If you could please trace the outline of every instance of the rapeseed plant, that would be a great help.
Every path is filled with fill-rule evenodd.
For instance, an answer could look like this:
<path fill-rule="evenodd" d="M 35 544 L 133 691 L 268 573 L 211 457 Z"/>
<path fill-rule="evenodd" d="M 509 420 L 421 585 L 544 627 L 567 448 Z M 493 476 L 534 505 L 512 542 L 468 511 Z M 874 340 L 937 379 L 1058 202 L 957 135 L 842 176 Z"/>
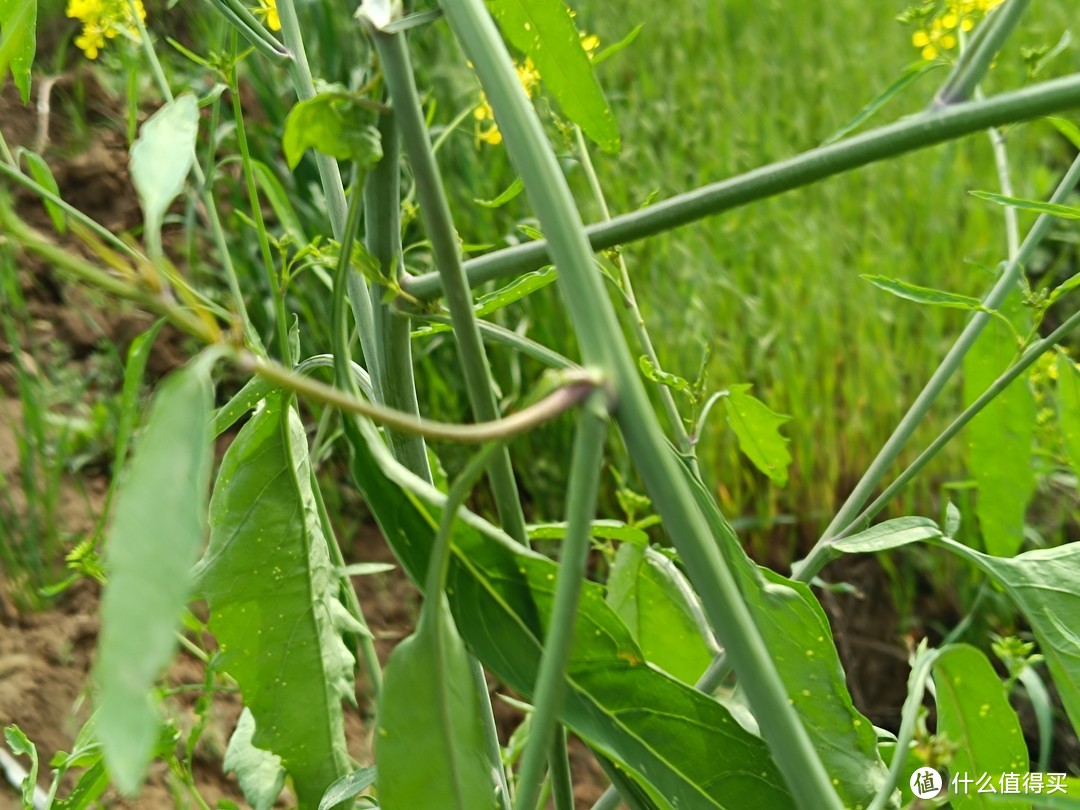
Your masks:
<path fill-rule="evenodd" d="M 108 41 L 122 34 L 137 41 L 140 35 L 136 17 L 140 20 L 145 20 L 146 13 L 142 0 L 69 0 L 66 16 L 79 20 L 83 26 L 82 32 L 75 38 L 75 43 L 89 59 L 96 59 Z"/>

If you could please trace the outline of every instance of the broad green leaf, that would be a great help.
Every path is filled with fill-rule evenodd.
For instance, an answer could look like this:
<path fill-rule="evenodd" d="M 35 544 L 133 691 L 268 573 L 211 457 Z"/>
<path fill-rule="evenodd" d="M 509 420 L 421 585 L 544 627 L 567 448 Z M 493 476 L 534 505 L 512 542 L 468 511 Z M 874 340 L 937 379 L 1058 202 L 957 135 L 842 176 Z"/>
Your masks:
<path fill-rule="evenodd" d="M 498 208 L 503 206 L 517 197 L 524 189 L 524 183 L 520 178 L 516 178 L 508 188 L 491 200 L 486 200 L 474 198 L 473 202 L 485 208 Z"/>
<path fill-rule="evenodd" d="M 37 0 L 0 0 L 0 88 L 2 86 L 9 68 L 23 103 L 28 103 L 31 89 L 31 69 L 36 50 Z"/>
<path fill-rule="evenodd" d="M 647 545 L 649 540 L 648 534 L 641 528 L 628 525 L 623 521 L 608 519 L 594 520 L 590 528 L 590 533 L 593 538 L 612 540 L 627 543 L 634 543 L 640 545 Z M 527 527 L 529 538 L 538 540 L 551 539 L 558 540 L 565 537 L 567 528 L 567 522 L 555 522 L 542 524 L 534 524 Z"/>
<path fill-rule="evenodd" d="M 689 470 L 682 466 L 685 481 L 690 486 L 775 663 L 788 694 L 846 807 L 868 806 L 887 778 L 887 770 L 879 754 L 874 726 L 854 706 L 846 685 L 846 676 L 833 640 L 829 620 L 808 586 L 790 580 L 750 560 L 708 490 Z M 899 794 L 895 792 L 885 806 L 896 807 Z"/>
<path fill-rule="evenodd" d="M 300 808 L 316 808 L 328 785 L 351 770 L 345 746 L 341 700 L 353 698 L 353 658 L 340 637 L 344 631 L 358 631 L 337 596 L 340 584 L 330 560 L 311 485 L 305 433 L 296 411 L 283 408 L 281 395 L 273 395 L 239 433 L 223 459 L 210 506 L 210 546 L 197 567 L 199 590 L 210 606 L 210 626 L 222 650 L 221 668 L 237 680 L 256 725 L 252 745 L 278 755 L 293 780 Z"/>
<path fill-rule="evenodd" d="M 499 807 L 487 755 L 483 719 L 484 710 L 475 688 L 468 653 L 444 603 L 434 612 L 423 611 L 417 631 L 395 648 L 387 664 L 379 706 L 376 739 L 376 754 L 379 771 L 379 802 L 383 810 L 492 810 Z"/>
<path fill-rule="evenodd" d="M 307 148 L 312 148 L 337 159 L 360 163 L 364 167 L 372 166 L 382 158 L 382 147 L 379 132 L 373 124 L 373 114 L 370 108 L 364 106 L 356 95 L 343 89 L 333 89 L 318 94 L 312 98 L 296 103 L 286 118 L 283 137 L 283 149 L 290 169 L 296 168 Z"/>
<path fill-rule="evenodd" d="M 208 423 L 213 397 L 205 358 L 171 375 L 160 387 L 151 404 L 145 425 L 117 492 L 115 511 L 106 541 L 105 560 L 108 579 L 102 595 L 101 624 L 95 672 L 98 711 L 97 734 L 103 746 L 107 765 L 117 786 L 126 793 L 134 792 L 142 782 L 157 740 L 160 720 L 152 693 L 155 682 L 175 654 L 177 632 L 191 591 L 191 570 L 203 545 L 206 523 L 206 505 L 213 454 Z"/>
<path fill-rule="evenodd" d="M 691 383 L 680 376 L 664 371 L 656 366 L 646 355 L 640 355 L 639 360 L 639 367 L 643 375 L 651 381 L 667 387 L 678 392 L 686 392 L 691 390 Z"/>
<path fill-rule="evenodd" d="M 647 660 L 685 683 L 693 684 L 708 667 L 719 650 L 709 628 L 698 599 L 687 580 L 670 559 L 647 546 L 623 543 L 617 551 L 607 583 L 607 601 L 622 619 L 641 648 Z"/>
<path fill-rule="evenodd" d="M 56 196 L 60 197 L 60 191 L 56 180 L 47 162 L 39 155 L 33 152 L 23 152 L 31 175 L 36 182 Z M 44 199 L 43 203 L 57 232 L 61 234 L 65 233 L 67 229 L 66 213 L 52 200 Z"/>
<path fill-rule="evenodd" d="M 554 267 L 550 266 L 539 270 L 527 273 L 515 279 L 509 284 L 476 300 L 473 308 L 477 318 L 481 318 L 506 307 L 555 282 L 557 278 L 557 272 Z M 437 323 L 423 326 L 413 331 L 412 337 L 427 336 L 453 330 L 450 325 Z"/>
<path fill-rule="evenodd" d="M 967 429 L 970 471 L 978 487 L 976 510 L 986 550 L 995 556 L 1011 556 L 1022 546 L 1026 508 L 1035 487 L 1032 460 L 1036 405 L 1027 378 L 1022 376 L 1016 380 L 971 421 Z M 1015 334 L 999 319 L 993 319 L 965 357 L 963 393 L 965 405 L 978 398 L 1015 359 L 1019 348 Z M 1030 330 L 1030 312 L 1023 306 L 1019 290 L 1014 290 L 999 310 L 1024 335 Z"/>
<path fill-rule="evenodd" d="M 255 731 L 255 721 L 249 709 L 245 708 L 242 712 L 226 749 L 222 764 L 222 771 L 235 774 L 245 798 L 254 810 L 270 810 L 274 805 L 284 785 L 286 775 L 279 756 L 256 747 L 253 743 Z"/>
<path fill-rule="evenodd" d="M 1010 558 L 997 557 L 981 553 L 943 537 L 938 543 L 972 562 L 995 580 L 1021 610 L 1031 627 L 1074 729 L 1080 733 L 1080 613 L 1080 543 L 1072 543 L 1054 548 L 1033 550 Z"/>
<path fill-rule="evenodd" d="M 357 796 L 375 783 L 377 776 L 377 768 L 373 766 L 359 769 L 345 776 L 338 780 L 328 788 L 321 801 L 318 810 L 329 810 L 347 800 Z"/>
<path fill-rule="evenodd" d="M 728 396 L 724 398 L 727 420 L 737 436 L 740 448 L 756 467 L 780 487 L 786 486 L 788 478 L 788 468 L 793 460 L 787 448 L 789 440 L 778 431 L 792 417 L 775 413 L 760 401 L 746 392 L 753 386 L 746 384 L 730 386 Z"/>
<path fill-rule="evenodd" d="M 567 693 L 560 720 L 603 756 L 612 760 L 663 809 L 702 808 L 787 807 L 793 802 L 762 741 L 746 732 L 719 703 L 648 665 L 625 625 L 605 602 L 601 585 L 585 582 L 575 632 L 575 641 L 567 672 Z M 456 622 L 473 652 L 503 681 L 526 698 L 532 693 L 554 595 L 556 564 L 514 543 L 502 532 L 464 510 L 455 524 L 447 593 Z M 378 432 L 368 422 L 349 420 L 345 424 L 353 455 L 352 474 L 401 563 L 414 581 L 422 584 L 439 517 L 439 507 L 423 505 L 414 491 L 436 505 L 445 502 L 442 495 L 403 470 L 390 457 Z"/>
<path fill-rule="evenodd" d="M 1058 420 L 1067 457 L 1075 473 L 1080 477 L 1080 370 L 1068 356 L 1062 353 L 1057 356 L 1057 383 L 1056 400 Z"/>
<path fill-rule="evenodd" d="M 1003 684 L 986 656 L 974 647 L 958 644 L 945 647 L 934 663 L 935 698 L 938 712 L 937 733 L 946 735 L 955 748 L 950 765 L 951 772 L 973 775 L 990 774 L 996 780 L 1003 773 L 1024 774 L 1030 767 L 1026 745 L 1017 715 L 1010 704 Z M 988 807 L 987 795 L 971 791 L 952 797 L 954 810 L 971 810 Z M 1007 805 L 1017 810 L 1031 806 L 1026 801 L 1014 801 Z"/>
<path fill-rule="evenodd" d="M 981 191 L 971 191 L 970 194 L 980 199 L 1025 211 L 1073 220 L 1080 219 L 1080 207 L 1069 206 L 1013 197 L 991 192 Z"/>
<path fill-rule="evenodd" d="M 505 36 L 513 46 L 531 59 L 541 77 L 542 82 L 555 98 L 565 115 L 606 152 L 617 153 L 622 146 L 616 123 L 603 92 L 593 72 L 589 58 L 581 44 L 580 36 L 570 12 L 562 0 L 488 0 L 488 6 Z"/>
<path fill-rule="evenodd" d="M 980 299 L 925 287 L 896 279 L 873 275 L 862 275 L 861 277 L 876 287 L 903 299 L 926 305 L 976 311 L 983 308 Z"/>
<path fill-rule="evenodd" d="M 936 522 L 927 518 L 919 517 L 904 517 L 883 522 L 855 535 L 831 543 L 831 549 L 838 553 L 874 553 L 893 549 L 911 543 L 935 539 L 941 537 L 942 533 Z"/>
<path fill-rule="evenodd" d="M 143 210 L 148 244 L 154 244 L 159 238 L 162 222 L 169 207 L 182 190 L 188 174 L 194 162 L 199 118 L 197 99 L 193 94 L 185 93 L 163 106 L 144 123 L 130 153 L 130 173 Z"/>

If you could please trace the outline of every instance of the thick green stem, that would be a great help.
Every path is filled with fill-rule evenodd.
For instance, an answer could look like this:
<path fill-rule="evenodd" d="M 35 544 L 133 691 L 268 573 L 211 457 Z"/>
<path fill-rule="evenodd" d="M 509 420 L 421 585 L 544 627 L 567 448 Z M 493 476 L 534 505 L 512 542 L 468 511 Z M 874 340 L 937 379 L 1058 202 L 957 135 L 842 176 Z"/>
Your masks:
<path fill-rule="evenodd" d="M 497 420 L 499 411 L 492 386 L 492 377 L 473 308 L 472 296 L 463 271 L 459 242 L 431 144 L 415 82 L 404 35 L 375 32 L 373 36 L 380 58 L 407 154 L 413 171 L 421 214 L 431 243 L 436 265 L 441 275 L 458 347 L 468 395 L 476 418 L 485 421 Z M 524 516 L 508 449 L 504 447 L 491 460 L 488 470 L 497 510 L 504 529 L 518 542 L 528 542 Z"/>
<path fill-rule="evenodd" d="M 1010 0 L 1004 6 L 993 11 L 984 22 L 968 49 L 961 56 L 947 80 L 934 99 L 934 108 L 940 108 L 966 100 L 972 96 L 1007 39 L 1030 4 L 1030 0 Z"/>
<path fill-rule="evenodd" d="M 1003 373 L 942 432 L 851 524 L 838 535 L 837 539 L 848 535 L 864 526 L 942 449 L 981 411 L 1045 353 L 1050 350 L 1070 332 L 1080 326 L 1080 312 L 1076 312 L 1051 333 L 1028 348 L 1012 367 Z"/>
<path fill-rule="evenodd" d="M 586 579 L 588 555 L 591 547 L 591 526 L 595 513 L 600 471 L 608 425 L 607 402 L 604 392 L 595 392 L 581 412 L 568 474 L 566 511 L 567 529 L 562 546 L 553 607 L 533 695 L 534 710 L 520 768 L 514 810 L 532 810 L 536 805 L 543 782 L 545 763 L 553 749 L 566 684 L 565 671 L 573 641 L 582 582 Z"/>
<path fill-rule="evenodd" d="M 558 283 L 587 362 L 609 374 L 617 394 L 616 416 L 630 453 L 703 602 L 710 621 L 727 648 L 765 738 L 799 806 L 819 810 L 840 807 L 840 801 L 802 723 L 791 706 L 780 676 L 688 485 L 676 454 L 671 452 L 654 413 L 599 273 L 594 272 L 592 250 L 566 181 L 483 0 L 442 0 L 441 5 L 467 57 L 473 62 L 483 88 L 496 113 L 505 142 L 547 237 L 550 254 L 559 270 Z"/>
<path fill-rule="evenodd" d="M 296 95 L 302 101 L 312 98 L 316 93 L 293 0 L 277 0 L 276 6 L 278 11 L 285 45 L 292 55 L 292 60 L 288 64 L 289 72 Z M 347 202 L 339 167 L 336 159 L 315 150 L 315 158 L 328 211 L 332 232 L 335 238 L 339 240 L 343 238 L 347 217 Z M 375 332 L 372 303 L 366 285 L 354 274 L 349 274 L 348 283 L 349 300 L 353 310 L 365 363 L 369 371 L 374 375 L 373 364 L 378 355 L 378 341 Z"/>
<path fill-rule="evenodd" d="M 620 286 L 625 305 L 629 312 L 632 330 L 642 350 L 654 368 L 662 368 L 637 301 L 627 264 L 623 255 L 620 251 L 616 261 L 620 275 Z M 698 471 L 695 452 L 671 389 L 661 385 L 656 388 L 680 451 L 689 461 L 696 475 Z M 595 201 L 600 209 L 603 221 L 611 221 L 611 216 L 604 193 L 590 156 L 588 144 L 580 127 L 574 127 L 578 152 Z"/>
<path fill-rule="evenodd" d="M 963 359 L 993 315 L 989 312 L 997 309 L 1016 285 L 1023 268 L 1052 226 L 1054 218 L 1044 214 L 1038 218 L 1014 257 L 1006 265 L 999 279 L 983 300 L 985 310 L 975 314 L 853 490 L 807 558 L 793 566 L 793 578 L 807 582 L 819 572 L 829 557 L 828 547 L 838 534 L 849 527 L 951 377 L 961 366 Z M 1076 158 L 1050 200 L 1055 204 L 1062 204 L 1080 180 L 1080 158 Z"/>
<path fill-rule="evenodd" d="M 1080 105 L 1080 73 L 981 101 L 951 105 L 941 110 L 922 113 L 900 121 L 686 193 L 585 229 L 593 250 L 600 250 L 646 238 L 688 223 L 817 182 L 825 178 L 898 155 L 937 144 L 987 128 L 1039 117 Z M 491 280 L 534 270 L 551 262 L 549 239 L 544 239 L 497 251 L 464 263 L 470 285 L 475 286 Z M 435 273 L 410 278 L 405 286 L 410 295 L 426 300 L 441 295 L 441 281 Z"/>
<path fill-rule="evenodd" d="M 369 173 L 364 189 L 364 212 L 367 250 L 377 261 L 385 277 L 397 279 L 402 275 L 400 228 L 400 142 L 392 111 L 380 115 L 378 124 L 384 156 Z M 408 315 L 394 311 L 392 305 L 382 303 L 384 287 L 374 284 L 372 292 L 375 326 L 380 354 L 378 359 L 379 381 L 377 387 L 385 404 L 402 411 L 419 415 L 411 348 L 411 324 Z M 390 431 L 388 437 L 395 458 L 420 477 L 430 482 L 431 475 L 426 446 L 421 437 Z"/>

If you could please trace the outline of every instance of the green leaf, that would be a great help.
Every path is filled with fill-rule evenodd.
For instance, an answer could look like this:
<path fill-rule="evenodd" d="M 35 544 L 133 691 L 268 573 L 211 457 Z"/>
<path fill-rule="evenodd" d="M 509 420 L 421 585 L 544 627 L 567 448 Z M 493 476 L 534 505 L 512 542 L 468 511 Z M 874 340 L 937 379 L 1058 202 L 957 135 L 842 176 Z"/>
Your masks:
<path fill-rule="evenodd" d="M 373 112 L 356 95 L 342 89 L 324 91 L 310 99 L 296 103 L 286 118 L 283 137 L 283 148 L 290 169 L 295 169 L 307 148 L 313 148 L 336 159 L 357 162 L 364 167 L 370 167 L 382 159 L 382 147 L 379 132 L 373 124 Z"/>
<path fill-rule="evenodd" d="M 485 208 L 498 208 L 503 206 L 517 197 L 524 189 L 524 183 L 520 178 L 516 178 L 507 189 L 491 200 L 486 200 L 474 198 L 473 202 Z"/>
<path fill-rule="evenodd" d="M 873 275 L 863 275 L 860 277 L 877 287 L 898 297 L 918 303 L 926 305 L 974 311 L 983 309 L 981 300 L 967 296 L 933 289 L 886 277 Z"/>
<path fill-rule="evenodd" d="M 637 526 L 631 526 L 622 521 L 610 519 L 598 519 L 591 524 L 590 533 L 593 538 L 610 540 L 641 545 L 647 545 L 649 540 L 648 534 Z M 567 522 L 553 522 L 541 524 L 534 524 L 527 527 L 530 539 L 545 540 L 558 540 L 565 537 L 567 528 Z"/>
<path fill-rule="evenodd" d="M 992 192 L 980 191 L 970 191 L 971 195 L 983 200 L 1025 211 L 1073 220 L 1080 219 L 1080 207 L 1068 206 L 1040 201 L 1013 197 Z"/>
<path fill-rule="evenodd" d="M 594 68 L 628 47 L 636 40 L 644 28 L 644 24 L 638 24 L 622 39 L 615 43 L 604 48 L 595 54 L 591 61 Z"/>
<path fill-rule="evenodd" d="M 160 719 L 152 694 L 156 679 L 172 658 L 177 645 L 176 636 L 191 589 L 191 569 L 203 544 L 206 522 L 206 503 L 213 455 L 208 423 L 213 399 L 207 361 L 202 359 L 168 377 L 154 396 L 142 435 L 138 438 L 131 462 L 119 486 L 113 520 L 106 539 L 105 560 L 108 579 L 102 595 L 101 626 L 95 670 L 98 712 L 97 731 L 109 770 L 117 786 L 126 793 L 134 792 L 142 782 L 157 740 Z"/>
<path fill-rule="evenodd" d="M 840 140 L 858 128 L 909 86 L 924 75 L 944 65 L 941 61 L 928 62 L 922 60 L 908 65 L 898 78 L 876 97 L 864 106 L 856 116 L 847 124 L 822 142 L 822 147 Z"/>
<path fill-rule="evenodd" d="M 691 383 L 678 375 L 666 372 L 654 365 L 646 355 L 640 355 L 639 360 L 639 367 L 643 375 L 651 381 L 669 388 L 677 392 L 689 392 L 692 388 Z"/>
<path fill-rule="evenodd" d="M 1080 149 L 1080 128 L 1073 122 L 1060 117 L 1048 116 L 1046 120 L 1078 149 Z"/>
<path fill-rule="evenodd" d="M 869 806 L 888 776 L 878 750 L 873 724 L 855 708 L 847 688 L 846 675 L 832 637 L 829 620 L 808 586 L 788 579 L 751 561 L 707 489 L 685 466 L 681 467 L 685 479 L 710 526 L 714 537 L 727 562 L 741 594 L 769 650 L 794 708 L 799 714 L 828 774 L 832 777 L 845 807 Z M 896 808 L 896 793 L 884 805 Z"/>
<path fill-rule="evenodd" d="M 663 808 L 701 808 L 784 807 L 793 804 L 783 780 L 761 740 L 745 731 L 719 703 L 646 664 L 643 654 L 625 626 L 605 602 L 601 585 L 584 583 L 572 655 L 567 670 L 567 694 L 559 720 L 601 754 L 614 761 Z M 527 698 L 533 689 L 554 596 L 556 564 L 517 544 L 489 524 L 464 510 L 455 524 L 447 593 L 454 617 L 470 648 L 500 679 Z M 400 561 L 414 582 L 423 583 L 440 509 L 423 505 L 414 492 L 433 503 L 444 503 L 444 497 L 393 462 L 378 432 L 366 421 L 348 420 L 344 423 L 353 454 L 351 468 L 356 482 Z"/>
<path fill-rule="evenodd" d="M 1056 361 L 1058 377 L 1055 397 L 1057 409 L 1058 420 L 1067 457 L 1075 473 L 1080 477 L 1080 370 L 1070 358 L 1063 353 L 1059 353 Z"/>
<path fill-rule="evenodd" d="M 275 173 L 265 164 L 260 161 L 252 160 L 252 167 L 257 186 L 270 205 L 275 215 L 287 234 L 300 246 L 307 245 L 310 241 L 305 233 L 300 219 L 287 193 Z"/>
<path fill-rule="evenodd" d="M 1010 704 L 1003 684 L 986 656 L 975 647 L 959 644 L 945 647 L 933 666 L 936 702 L 938 712 L 937 733 L 946 735 L 955 748 L 950 765 L 952 773 L 974 775 L 989 774 L 996 780 L 1002 773 L 1025 774 L 1030 767 L 1026 745 L 1018 717 Z M 988 807 L 987 795 L 970 790 L 951 799 L 954 810 L 971 810 Z M 1030 807 L 1030 802 L 1014 801 L 1006 805 L 1018 810 Z"/>
<path fill-rule="evenodd" d="M 160 230 L 165 214 L 175 198 L 179 195 L 194 161 L 199 118 L 197 99 L 192 93 L 185 93 L 163 106 L 144 123 L 130 153 L 130 173 L 143 210 L 148 244 L 155 244 L 160 237 Z"/>
<path fill-rule="evenodd" d="M 31 175 L 36 182 L 59 198 L 60 191 L 56 180 L 44 158 L 34 152 L 23 152 Z M 66 215 L 63 209 L 51 200 L 45 198 L 43 202 L 57 232 L 61 234 L 66 233 L 67 227 Z"/>
<path fill-rule="evenodd" d="M 341 632 L 357 630 L 337 596 L 340 584 L 331 563 L 311 484 L 305 432 L 296 411 L 284 407 L 281 396 L 274 394 L 240 432 L 223 459 L 210 506 L 210 546 L 197 569 L 200 593 L 210 606 L 210 626 L 222 650 L 221 668 L 236 679 L 257 726 L 251 744 L 278 755 L 292 778 L 301 808 L 315 808 L 328 785 L 351 770 L 345 746 L 341 700 L 353 697 L 353 658 L 341 639 Z"/>
<path fill-rule="evenodd" d="M 748 384 L 730 386 L 729 393 L 724 402 L 728 422 L 736 434 L 740 448 L 756 467 L 780 487 L 786 486 L 788 478 L 788 468 L 792 459 L 787 447 L 789 440 L 780 434 L 779 427 L 790 420 L 790 416 L 775 413 L 759 400 L 746 393 L 752 386 Z"/>
<path fill-rule="evenodd" d="M 474 310 L 477 318 L 481 318 L 506 307 L 551 284 L 557 279 L 557 273 L 554 267 L 548 267 L 527 273 L 515 279 L 509 284 L 476 300 Z M 437 323 L 423 326 L 413 331 L 412 336 L 416 338 L 453 330 L 450 325 Z"/>
<path fill-rule="evenodd" d="M 377 776 L 377 768 L 372 766 L 357 770 L 341 778 L 329 787 L 320 802 L 318 810 L 328 810 L 349 799 L 355 797 L 375 783 Z"/>
<path fill-rule="evenodd" d="M 883 522 L 855 535 L 831 543 L 831 549 L 838 553 L 874 553 L 893 549 L 910 543 L 936 539 L 942 536 L 941 530 L 933 520 L 921 517 L 904 517 Z"/>
<path fill-rule="evenodd" d="M 1036 486 L 1032 463 L 1036 404 L 1026 377 L 1021 376 L 974 418 L 967 429 L 970 471 L 978 486 L 976 510 L 986 550 L 996 556 L 1010 556 L 1022 546 L 1026 507 Z M 964 376 L 963 393 L 965 406 L 977 399 L 1017 357 L 1018 342 L 1011 329 L 999 319 L 993 319 L 964 359 L 963 372 Z M 1023 306 L 1019 290 L 1014 290 L 999 310 L 1024 335 L 1030 330 L 1030 312 Z"/>
<path fill-rule="evenodd" d="M 28 103 L 31 89 L 31 69 L 36 49 L 37 0 L 0 0 L 0 88 L 9 69 L 20 94 L 23 104 Z"/>
<path fill-rule="evenodd" d="M 39 757 L 36 747 L 19 727 L 13 724 L 4 728 L 4 735 L 8 748 L 17 756 L 27 756 L 30 760 L 30 767 L 22 781 L 20 788 L 24 807 L 34 807 L 39 767 Z"/>
<path fill-rule="evenodd" d="M 433 612 L 423 611 L 416 632 L 396 647 L 387 664 L 379 707 L 376 737 L 380 807 L 386 810 L 490 810 L 498 807 L 487 751 L 483 721 L 484 709 L 475 688 L 468 653 L 445 604 Z"/>
<path fill-rule="evenodd" d="M 1080 629 L 1080 565 L 1080 543 L 1072 543 L 1054 548 L 1033 550 L 1010 558 L 997 557 L 981 553 L 943 537 L 938 543 L 972 562 L 995 580 L 1021 610 L 1031 627 L 1074 729 L 1080 733 Z"/>
<path fill-rule="evenodd" d="M 698 599 L 685 577 L 668 558 L 648 546 L 623 543 L 617 551 L 607 583 L 607 601 L 622 619 L 641 648 L 647 660 L 685 683 L 693 684 L 708 667 L 719 650 L 709 628 Z"/>
<path fill-rule="evenodd" d="M 488 5 L 504 34 L 512 45 L 531 59 L 540 75 L 544 85 L 556 99 L 564 114 L 605 151 L 614 154 L 622 147 L 616 123 L 603 92 L 593 72 L 591 62 L 581 44 L 580 36 L 570 12 L 561 0 L 488 0 Z"/>
<path fill-rule="evenodd" d="M 284 785 L 285 772 L 279 756 L 256 747 L 253 743 L 255 731 L 255 721 L 249 709 L 244 708 L 226 749 L 222 764 L 223 772 L 235 774 L 245 798 L 254 810 L 271 810 Z"/>

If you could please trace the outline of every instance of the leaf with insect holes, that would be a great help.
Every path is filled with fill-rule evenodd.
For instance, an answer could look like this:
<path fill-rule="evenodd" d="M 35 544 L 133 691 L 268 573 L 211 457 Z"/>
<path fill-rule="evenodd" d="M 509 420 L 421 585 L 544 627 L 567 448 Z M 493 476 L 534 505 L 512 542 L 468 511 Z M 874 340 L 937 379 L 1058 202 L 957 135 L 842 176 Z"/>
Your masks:
<path fill-rule="evenodd" d="M 249 709 L 244 707 L 227 747 L 222 763 L 222 771 L 235 774 L 245 798 L 254 810 L 269 810 L 275 803 L 284 785 L 286 773 L 279 756 L 254 746 L 255 721 Z"/>
<path fill-rule="evenodd" d="M 1014 554 L 1023 544 L 1026 508 L 1036 485 L 1032 464 L 1036 403 L 1026 376 L 1022 376 L 1013 382 L 978 414 L 967 427 L 969 468 L 978 488 L 976 511 L 986 550 L 993 555 L 1006 556 Z M 1016 335 L 1001 319 L 994 318 L 987 326 L 965 358 L 963 365 L 963 394 L 965 405 L 974 402 L 1016 358 L 1019 347 Z M 1032 325 L 1030 312 L 1023 304 L 1020 290 L 1014 290 L 998 310 L 1012 323 L 1019 334 L 1026 334 Z"/>
<path fill-rule="evenodd" d="M 616 553 L 607 582 L 607 601 L 626 624 L 641 648 L 647 660 L 685 683 L 693 684 L 708 667 L 719 650 L 709 628 L 699 601 L 688 581 L 671 560 L 648 546 L 623 543 Z"/>
<path fill-rule="evenodd" d="M 875 286 L 898 297 L 921 304 L 925 305 L 973 311 L 982 310 L 982 303 L 976 298 L 920 286 L 899 280 L 876 275 L 862 275 L 861 277 Z"/>
<path fill-rule="evenodd" d="M 956 644 L 943 647 L 933 666 L 938 734 L 944 734 L 954 747 L 950 767 L 953 773 L 1001 775 L 1027 773 L 1031 767 L 1027 749 L 1018 717 L 1009 702 L 1004 685 L 984 653 L 969 645 Z M 950 799 L 955 810 L 980 810 L 991 806 L 986 794 L 973 790 Z M 1006 803 L 996 803 L 992 806 L 1019 810 L 1031 807 L 1028 802 L 1014 800 Z"/>
<path fill-rule="evenodd" d="M 706 520 L 768 649 L 791 702 L 802 721 L 827 773 L 833 779 L 845 807 L 869 806 L 887 778 L 887 771 L 878 750 L 876 734 L 870 721 L 855 708 L 847 686 L 847 676 L 840 661 L 827 616 L 810 588 L 802 583 L 791 581 L 767 568 L 756 565 L 748 556 L 704 484 L 681 463 L 682 474 Z M 896 808 L 896 794 L 892 794 L 883 807 Z"/>
<path fill-rule="evenodd" d="M 783 780 L 761 740 L 745 731 L 719 703 L 645 663 L 643 654 L 623 623 L 605 602 L 601 585 L 584 583 L 571 658 L 566 671 L 566 698 L 559 719 L 597 751 L 618 764 L 623 778 L 631 778 L 637 790 L 651 797 L 649 807 L 692 807 L 707 810 L 734 807 L 784 807 L 793 803 Z M 527 697 L 533 690 L 554 599 L 556 564 L 510 540 L 504 533 L 463 509 L 454 529 L 446 592 L 456 623 L 469 647 L 500 679 Z M 423 583 L 441 509 L 420 500 L 442 503 L 444 497 L 393 462 L 377 430 L 366 421 L 348 420 L 344 424 L 353 455 L 351 467 L 355 481 L 405 570 L 415 582 Z"/>
<path fill-rule="evenodd" d="M 331 562 L 312 487 L 306 436 L 298 415 L 277 394 L 267 398 L 262 409 L 247 422 L 224 456 L 210 504 L 210 546 L 197 568 L 199 592 L 210 605 L 210 627 L 221 647 L 220 667 L 237 681 L 256 724 L 252 745 L 279 756 L 293 781 L 300 808 L 315 808 L 329 784 L 351 771 L 344 736 L 342 700 L 354 698 L 353 658 L 342 639 L 344 632 L 363 632 L 338 600 L 340 581 Z"/>
<path fill-rule="evenodd" d="M 380 808 L 391 810 L 495 810 L 500 806 L 487 756 L 483 718 L 485 710 L 475 688 L 468 653 L 444 602 L 436 611 L 422 611 L 417 631 L 394 649 L 386 667 L 377 720 L 376 751 Z"/>
<path fill-rule="evenodd" d="M 581 38 L 568 7 L 560 0 L 488 0 L 488 6 L 507 40 L 517 49 L 531 59 L 544 85 L 551 93 L 568 119 L 578 125 L 585 134 L 606 152 L 613 154 L 621 149 L 621 140 L 615 120 L 601 87 L 594 74 L 590 60 L 581 43 Z"/>
<path fill-rule="evenodd" d="M 775 413 L 759 400 L 746 392 L 753 386 L 746 384 L 729 386 L 728 396 L 723 399 L 728 422 L 737 436 L 740 448 L 756 467 L 780 487 L 786 486 L 788 478 L 788 471 L 792 458 L 787 447 L 789 440 L 779 432 L 779 427 L 791 420 L 790 416 Z"/>
<path fill-rule="evenodd" d="M 160 719 L 153 693 L 155 682 L 176 651 L 176 636 L 192 586 L 191 571 L 203 543 L 206 523 L 206 503 L 213 455 L 209 426 L 212 398 L 208 359 L 203 357 L 170 376 L 154 396 L 144 428 L 118 490 L 113 520 L 106 539 L 105 560 L 108 577 L 102 596 L 100 633 L 94 676 L 97 687 L 97 735 L 103 745 L 106 762 L 118 788 L 132 794 L 142 782 L 157 740 Z"/>
<path fill-rule="evenodd" d="M 1059 353 L 1056 361 L 1057 375 L 1056 401 L 1058 421 L 1067 458 L 1077 476 L 1080 476 L 1080 370 L 1072 360 L 1064 353 Z"/>
<path fill-rule="evenodd" d="M 193 94 L 185 93 L 162 107 L 144 123 L 130 153 L 130 166 L 131 176 L 142 206 L 147 227 L 159 231 L 165 214 L 172 202 L 182 190 L 188 174 L 194 162 L 199 117 L 197 99 Z"/>
<path fill-rule="evenodd" d="M 297 103 L 288 114 L 284 125 L 283 148 L 290 169 L 295 169 L 307 148 L 313 148 L 336 159 L 359 163 L 365 169 L 382 159 L 382 146 L 378 129 L 373 124 L 374 116 L 370 107 L 364 105 L 356 95 L 343 89 L 322 91 L 312 98 Z"/>
<path fill-rule="evenodd" d="M 970 191 L 971 195 L 983 200 L 1029 212 L 1048 215 L 1054 217 L 1072 220 L 1080 219 L 1080 207 L 1068 206 L 1040 201 L 1013 197 L 991 192 L 979 191 Z"/>
<path fill-rule="evenodd" d="M 37 0 L 0 0 L 0 87 L 6 78 L 9 68 L 24 105 L 29 102 L 31 88 L 31 70 L 36 50 L 36 31 L 38 4 Z"/>

